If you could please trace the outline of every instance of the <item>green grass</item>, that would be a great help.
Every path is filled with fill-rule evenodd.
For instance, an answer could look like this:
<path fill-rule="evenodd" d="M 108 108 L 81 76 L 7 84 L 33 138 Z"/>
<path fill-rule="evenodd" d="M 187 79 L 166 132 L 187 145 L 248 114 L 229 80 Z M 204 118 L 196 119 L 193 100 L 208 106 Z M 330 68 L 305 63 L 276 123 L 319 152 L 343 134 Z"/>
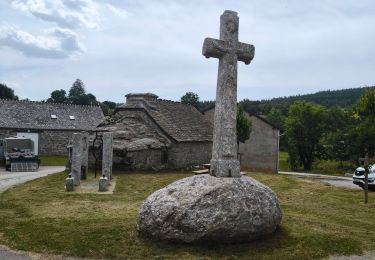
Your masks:
<path fill-rule="evenodd" d="M 67 157 L 65 156 L 52 156 L 42 155 L 38 157 L 41 159 L 41 166 L 65 166 L 67 161 Z"/>
<path fill-rule="evenodd" d="M 312 169 L 307 172 L 315 173 L 333 175 L 344 175 L 342 174 L 353 171 L 350 169 L 351 165 L 350 162 L 343 162 L 343 163 L 346 169 L 339 168 L 340 162 L 336 161 L 328 160 L 316 160 L 313 164 Z M 279 170 L 282 171 L 291 171 L 291 169 L 288 160 L 288 153 L 286 152 L 280 151 L 279 154 Z M 300 172 L 304 172 L 302 168 L 301 168 L 296 171 Z"/>
<path fill-rule="evenodd" d="M 187 173 L 138 173 L 116 174 L 117 180 L 116 188 L 113 195 L 82 194 L 66 193 L 64 189 L 65 172 L 29 182 L 0 194 L 0 244 L 5 244 L 15 249 L 45 253 L 64 254 L 90 258 L 167 259 L 319 259 L 335 254 L 358 254 L 375 248 L 375 193 L 369 193 L 369 204 L 363 204 L 363 195 L 361 191 L 335 188 L 319 183 L 296 179 L 286 176 L 263 174 L 251 174 L 251 176 L 271 187 L 277 194 L 281 203 L 283 218 L 280 229 L 271 237 L 250 243 L 231 245 L 221 245 L 204 243 L 197 245 L 158 243 L 140 240 L 137 236 L 135 223 L 139 207 L 144 199 L 154 191 L 176 180 L 191 175 Z"/>
<path fill-rule="evenodd" d="M 290 171 L 290 166 L 288 160 L 288 152 L 286 152 L 280 151 L 279 154 L 279 170 L 282 171 Z"/>

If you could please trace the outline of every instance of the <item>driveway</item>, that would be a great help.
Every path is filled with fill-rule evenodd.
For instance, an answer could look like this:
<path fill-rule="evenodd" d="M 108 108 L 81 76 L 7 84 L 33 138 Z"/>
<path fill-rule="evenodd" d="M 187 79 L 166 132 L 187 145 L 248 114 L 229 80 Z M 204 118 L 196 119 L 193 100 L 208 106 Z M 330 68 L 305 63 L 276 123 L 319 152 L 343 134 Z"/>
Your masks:
<path fill-rule="evenodd" d="M 62 166 L 41 166 L 38 170 L 37 172 L 8 172 L 3 169 L 0 170 L 0 193 L 12 187 L 34 179 L 44 177 L 48 175 L 64 171 L 66 167 Z"/>
<path fill-rule="evenodd" d="M 293 172 L 289 172 L 279 171 L 279 174 L 294 176 L 300 178 L 304 178 L 317 180 L 321 182 L 326 183 L 333 186 L 338 187 L 352 189 L 356 189 L 360 190 L 361 188 L 353 183 L 351 177 L 346 177 L 327 175 L 319 174 L 307 173 Z"/>

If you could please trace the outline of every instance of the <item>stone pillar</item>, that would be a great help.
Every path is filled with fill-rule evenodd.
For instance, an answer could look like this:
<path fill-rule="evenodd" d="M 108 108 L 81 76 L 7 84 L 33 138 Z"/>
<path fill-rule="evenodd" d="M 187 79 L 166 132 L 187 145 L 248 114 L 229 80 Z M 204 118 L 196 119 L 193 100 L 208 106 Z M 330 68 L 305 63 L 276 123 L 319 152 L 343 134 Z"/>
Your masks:
<path fill-rule="evenodd" d="M 66 179 L 66 183 L 65 188 L 66 186 L 66 191 L 69 192 L 74 191 L 74 177 L 73 179 L 71 174 L 69 174 L 69 175 Z"/>
<path fill-rule="evenodd" d="M 80 185 L 81 175 L 81 165 L 82 161 L 81 157 L 82 153 L 82 134 L 80 133 L 74 133 L 72 139 L 72 157 L 71 174 L 74 180 L 74 184 L 75 186 L 79 186 Z"/>
<path fill-rule="evenodd" d="M 81 158 L 82 160 L 82 164 L 81 166 L 82 170 L 81 179 L 85 179 L 87 178 L 88 166 L 89 147 L 89 136 L 88 132 L 86 132 L 82 134 L 82 154 Z"/>
<path fill-rule="evenodd" d="M 103 148 L 102 171 L 102 175 L 103 175 L 108 178 L 108 181 L 110 181 L 112 177 L 112 173 L 113 155 L 113 133 L 111 132 L 107 132 L 103 133 Z"/>

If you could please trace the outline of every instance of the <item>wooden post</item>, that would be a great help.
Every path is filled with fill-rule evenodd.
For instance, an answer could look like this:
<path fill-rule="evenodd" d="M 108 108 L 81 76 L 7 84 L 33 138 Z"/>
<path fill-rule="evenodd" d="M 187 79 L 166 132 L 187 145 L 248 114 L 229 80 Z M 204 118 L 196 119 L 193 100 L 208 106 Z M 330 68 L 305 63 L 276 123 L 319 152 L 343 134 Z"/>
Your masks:
<path fill-rule="evenodd" d="M 365 179 L 364 194 L 364 203 L 367 204 L 368 202 L 368 172 L 369 174 L 368 166 L 366 166 L 365 169 Z"/>

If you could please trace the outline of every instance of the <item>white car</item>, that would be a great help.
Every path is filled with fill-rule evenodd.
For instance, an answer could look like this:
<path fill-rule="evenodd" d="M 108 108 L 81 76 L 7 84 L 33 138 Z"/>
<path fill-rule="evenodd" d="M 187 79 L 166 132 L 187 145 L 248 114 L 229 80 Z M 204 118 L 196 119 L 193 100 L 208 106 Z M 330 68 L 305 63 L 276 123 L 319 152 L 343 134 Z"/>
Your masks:
<path fill-rule="evenodd" d="M 353 183 L 363 188 L 364 188 L 365 184 L 365 168 L 361 167 L 359 167 L 354 171 L 353 176 Z M 369 166 L 368 182 L 368 186 L 369 190 L 375 190 L 375 164 Z"/>

